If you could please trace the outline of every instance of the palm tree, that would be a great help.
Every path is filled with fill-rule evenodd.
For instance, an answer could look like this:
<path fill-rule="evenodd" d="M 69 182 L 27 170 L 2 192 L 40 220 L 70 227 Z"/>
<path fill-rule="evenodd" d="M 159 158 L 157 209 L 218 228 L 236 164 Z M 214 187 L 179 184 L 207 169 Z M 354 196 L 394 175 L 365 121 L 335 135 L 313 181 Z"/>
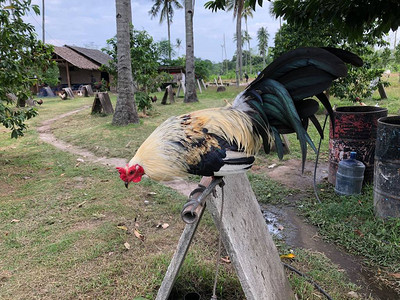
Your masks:
<path fill-rule="evenodd" d="M 268 49 L 268 44 L 269 34 L 267 30 L 267 27 L 261 27 L 257 32 L 258 46 L 260 53 L 263 57 L 263 67 L 264 69 L 266 64 L 265 60 L 266 56 L 266 52 Z"/>
<path fill-rule="evenodd" d="M 185 0 L 185 21 L 186 43 L 186 72 L 185 81 L 186 89 L 184 101 L 185 103 L 192 102 L 197 102 L 198 100 L 196 91 L 195 72 L 194 48 L 193 25 L 193 17 L 194 13 L 193 0 Z"/>
<path fill-rule="evenodd" d="M 179 0 L 153 0 L 154 4 L 150 10 L 149 13 L 150 14 L 152 19 L 155 18 L 160 12 L 159 24 L 163 23 L 165 19 L 167 21 L 168 33 L 168 41 L 171 49 L 171 41 L 170 28 L 174 14 L 174 8 L 177 9 L 182 9 L 183 7 Z M 171 51 L 169 51 L 169 60 L 171 60 Z"/>
<path fill-rule="evenodd" d="M 237 50 L 236 71 L 236 85 L 239 86 L 239 81 L 242 80 L 242 65 L 243 67 L 242 59 L 242 51 L 241 20 L 243 16 L 242 14 L 244 9 L 244 4 L 245 0 L 228 0 L 226 6 L 227 11 L 229 11 L 233 10 L 233 17 L 236 18 L 236 34 L 237 38 L 236 42 L 237 46 Z"/>
<path fill-rule="evenodd" d="M 243 49 L 244 44 L 247 43 L 249 44 L 250 39 L 251 41 L 251 36 L 249 35 L 247 31 L 242 31 L 241 38 L 241 45 Z M 237 35 L 238 34 L 234 33 L 233 41 L 237 42 Z M 247 56 L 246 63 L 246 67 L 248 66 L 249 62 L 248 58 Z M 246 56 L 244 52 L 244 55 L 242 52 L 242 55 Z M 250 53 L 250 49 L 249 47 L 249 51 Z"/>
<path fill-rule="evenodd" d="M 115 3 L 116 3 L 117 41 L 118 75 L 117 88 L 118 93 L 116 107 L 112 122 L 113 125 L 126 125 L 130 123 L 138 123 L 139 120 L 134 99 L 134 90 L 131 65 L 130 42 L 130 36 L 132 20 L 131 9 L 131 0 L 116 0 Z"/>
<path fill-rule="evenodd" d="M 247 65 L 250 65 L 250 70 L 248 70 L 250 73 L 251 75 L 252 71 L 251 54 L 251 49 L 250 44 L 251 36 L 249 35 L 248 28 L 248 22 L 247 22 L 249 17 L 252 18 L 253 16 L 253 11 L 251 7 L 249 6 L 245 6 L 245 7 L 242 14 L 245 20 L 246 29 L 246 33 L 245 35 L 248 46 L 249 55 L 248 58 Z"/>
<path fill-rule="evenodd" d="M 178 38 L 177 37 L 175 46 L 178 50 L 177 55 L 179 58 L 179 51 L 182 47 L 182 40 Z"/>

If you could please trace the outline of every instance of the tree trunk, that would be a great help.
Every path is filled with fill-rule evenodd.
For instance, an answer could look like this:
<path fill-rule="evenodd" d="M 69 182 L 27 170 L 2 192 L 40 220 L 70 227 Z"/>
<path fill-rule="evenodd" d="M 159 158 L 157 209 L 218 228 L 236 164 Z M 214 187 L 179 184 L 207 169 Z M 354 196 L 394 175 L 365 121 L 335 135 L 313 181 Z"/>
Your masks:
<path fill-rule="evenodd" d="M 262 55 L 263 53 L 262 57 L 263 55 L 263 70 L 265 68 L 266 64 L 266 54 L 264 49 Z"/>
<path fill-rule="evenodd" d="M 168 47 L 169 45 L 168 52 L 169 59 L 171 62 L 171 44 L 170 29 L 170 25 L 169 12 L 167 15 L 167 19 L 168 35 Z M 169 5 L 171 5 L 170 3 Z"/>
<path fill-rule="evenodd" d="M 243 6 L 243 2 L 244 1 L 240 0 L 238 4 L 238 6 L 236 18 L 236 27 L 237 45 L 237 49 L 236 70 L 236 85 L 239 86 L 240 82 L 242 79 L 242 44 L 241 25 Z"/>
<path fill-rule="evenodd" d="M 248 39 L 248 41 L 249 59 L 248 63 L 249 65 L 249 74 L 252 74 L 252 65 L 251 52 L 250 39 Z M 248 30 L 248 27 L 247 18 L 246 19 L 246 31 L 249 38 Z"/>
<path fill-rule="evenodd" d="M 192 0 L 185 0 L 185 20 L 186 42 L 186 74 L 185 78 L 186 90 L 184 101 L 185 103 L 192 102 L 198 102 L 196 91 L 195 75 L 194 54 L 194 48 L 193 25 L 193 20 L 194 10 Z"/>
<path fill-rule="evenodd" d="M 117 34 L 118 81 L 117 86 L 117 91 L 118 93 L 115 111 L 112 122 L 113 125 L 126 125 L 130 123 L 138 123 L 139 120 L 134 99 L 134 90 L 131 65 L 130 44 L 130 32 L 132 20 L 131 11 L 131 0 L 116 0 L 116 12 Z"/>

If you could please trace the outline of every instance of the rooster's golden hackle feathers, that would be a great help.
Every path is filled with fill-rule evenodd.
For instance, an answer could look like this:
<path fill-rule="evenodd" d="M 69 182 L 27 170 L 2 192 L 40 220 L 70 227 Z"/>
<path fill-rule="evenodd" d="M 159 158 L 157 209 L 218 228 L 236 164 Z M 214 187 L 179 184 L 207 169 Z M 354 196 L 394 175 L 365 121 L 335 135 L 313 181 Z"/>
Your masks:
<path fill-rule="evenodd" d="M 250 168 L 254 161 L 254 156 L 262 146 L 267 154 L 274 143 L 279 157 L 283 157 L 283 149 L 281 134 L 296 133 L 301 148 L 303 167 L 305 162 L 308 144 L 316 151 L 314 144 L 307 132 L 309 120 L 315 125 L 322 138 L 323 132 L 315 114 L 319 109 L 319 103 L 310 97 L 316 96 L 332 117 L 333 111 L 328 99 L 323 92 L 331 85 L 333 80 L 347 75 L 347 62 L 360 67 L 363 61 L 356 55 L 347 51 L 333 48 L 319 48 L 309 47 L 296 49 L 286 53 L 274 61 L 251 83 L 235 99 L 233 104 L 222 108 L 206 109 L 167 119 L 153 132 L 140 147 L 126 168 L 118 168 L 121 178 L 127 185 L 130 181 L 139 182 L 143 173 L 155 180 L 168 180 L 192 174 L 207 176 L 222 176 L 244 172 Z"/>

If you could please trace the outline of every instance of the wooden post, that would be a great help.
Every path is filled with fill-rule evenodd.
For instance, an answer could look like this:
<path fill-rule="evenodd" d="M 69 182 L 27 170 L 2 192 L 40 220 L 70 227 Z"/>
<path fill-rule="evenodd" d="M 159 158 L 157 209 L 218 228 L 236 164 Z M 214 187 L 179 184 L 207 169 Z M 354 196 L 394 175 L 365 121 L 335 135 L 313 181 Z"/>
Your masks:
<path fill-rule="evenodd" d="M 199 88 L 200 93 L 202 93 L 202 89 L 201 88 L 199 79 L 197 79 L 197 83 Z"/>
<path fill-rule="evenodd" d="M 220 225 L 220 212 L 222 196 L 221 188 L 217 187 L 216 198 L 210 195 L 207 199 L 207 207 L 211 213 L 215 223 L 220 230 L 225 248 L 235 268 L 247 300 L 286 300 L 295 299 L 287 279 L 277 250 L 269 233 L 259 206 L 246 175 L 241 173 L 238 175 L 224 177 L 225 184 L 224 191 L 224 206 L 222 214 L 222 221 Z M 167 300 L 171 290 L 197 227 L 197 223 L 186 226 L 185 230 L 180 239 L 177 250 L 171 263 L 157 296 L 156 300 Z"/>
<path fill-rule="evenodd" d="M 95 94 L 95 96 L 94 101 L 92 105 L 92 114 L 97 113 L 113 114 L 114 110 L 108 94 L 107 92 L 99 92 Z"/>
<path fill-rule="evenodd" d="M 205 84 L 203 79 L 201 79 L 201 82 L 205 90 L 207 89 L 207 86 Z"/>
<path fill-rule="evenodd" d="M 65 61 L 66 70 L 67 82 L 69 88 L 71 88 L 71 83 L 69 69 L 69 65 L 67 61 Z"/>
<path fill-rule="evenodd" d="M 214 78 L 214 81 L 217 87 L 219 86 L 216 78 Z"/>
<path fill-rule="evenodd" d="M 182 83 L 179 79 L 178 84 L 178 88 L 176 96 L 179 98 L 180 93 L 182 84 Z"/>
<path fill-rule="evenodd" d="M 173 89 L 172 85 L 170 85 L 167 87 L 168 93 L 168 98 L 171 104 L 174 103 L 175 103 L 175 101 Z"/>
<path fill-rule="evenodd" d="M 218 76 L 219 82 L 220 80 L 220 85 L 222 86 L 225 84 L 223 84 L 221 76 Z"/>

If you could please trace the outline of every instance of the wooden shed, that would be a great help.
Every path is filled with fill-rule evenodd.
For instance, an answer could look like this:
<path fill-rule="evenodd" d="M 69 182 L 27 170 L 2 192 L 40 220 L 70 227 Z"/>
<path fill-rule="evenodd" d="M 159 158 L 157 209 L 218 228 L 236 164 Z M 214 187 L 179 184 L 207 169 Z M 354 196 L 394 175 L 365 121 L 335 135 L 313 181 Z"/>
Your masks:
<path fill-rule="evenodd" d="M 57 63 L 60 73 L 60 81 L 61 87 L 69 87 L 76 91 L 81 85 L 93 85 L 97 82 L 99 82 L 103 79 L 109 84 L 112 79 L 108 73 L 100 71 L 100 66 L 103 64 L 108 64 L 111 59 L 108 55 L 96 49 L 91 49 L 66 45 L 63 47 L 54 46 L 53 58 Z"/>

